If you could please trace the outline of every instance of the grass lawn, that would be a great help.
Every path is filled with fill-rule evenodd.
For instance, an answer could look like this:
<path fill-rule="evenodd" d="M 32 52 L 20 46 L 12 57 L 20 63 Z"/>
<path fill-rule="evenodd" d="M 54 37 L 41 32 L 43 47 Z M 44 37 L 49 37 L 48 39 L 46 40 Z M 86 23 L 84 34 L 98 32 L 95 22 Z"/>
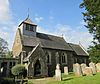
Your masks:
<path fill-rule="evenodd" d="M 32 82 L 27 84 L 100 84 L 100 73 L 95 74 L 97 75 L 91 76 L 85 76 L 75 77 L 73 73 L 70 73 L 70 74 L 66 76 L 67 75 L 62 74 L 62 81 L 55 81 L 55 78 L 53 77 L 46 78 L 34 79 L 29 79 L 29 81 Z"/>
<path fill-rule="evenodd" d="M 71 74 L 72 75 L 64 76 L 63 74 L 63 78 L 62 81 L 54 81 L 50 82 L 50 81 L 46 84 L 100 84 L 100 73 L 95 74 L 97 75 L 91 76 L 86 76 L 76 77 Z M 41 82 L 41 84 L 42 84 L 42 83 Z"/>

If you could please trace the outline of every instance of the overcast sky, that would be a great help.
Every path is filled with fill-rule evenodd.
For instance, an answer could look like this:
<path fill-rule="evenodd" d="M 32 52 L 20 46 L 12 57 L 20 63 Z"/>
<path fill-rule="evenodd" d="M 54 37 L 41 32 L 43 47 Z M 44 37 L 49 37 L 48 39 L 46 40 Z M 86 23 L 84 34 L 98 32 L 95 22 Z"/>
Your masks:
<path fill-rule="evenodd" d="M 38 27 L 37 31 L 39 32 L 48 33 L 46 34 L 51 34 L 59 36 L 63 36 L 67 42 L 78 44 L 79 42 L 80 41 L 82 45 L 86 48 L 88 48 L 89 45 L 91 45 L 92 37 L 88 32 L 87 28 L 84 27 L 85 22 L 84 24 L 82 13 L 85 10 L 83 10 L 79 8 L 79 4 L 80 4 L 82 0 L 0 0 L 0 37 L 4 38 L 9 44 L 9 49 L 11 50 L 17 28 L 18 24 L 26 18 L 28 14 L 29 13 L 30 18 L 32 21 L 38 25 Z M 28 11 L 29 8 L 29 12 Z"/>

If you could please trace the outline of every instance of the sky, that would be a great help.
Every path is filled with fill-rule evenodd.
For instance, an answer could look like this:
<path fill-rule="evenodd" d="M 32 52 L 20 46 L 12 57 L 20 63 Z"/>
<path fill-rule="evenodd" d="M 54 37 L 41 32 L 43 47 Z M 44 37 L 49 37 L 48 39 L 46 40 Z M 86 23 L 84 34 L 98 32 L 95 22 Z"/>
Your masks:
<path fill-rule="evenodd" d="M 8 46 L 11 51 L 13 44 L 17 28 L 20 23 L 27 18 L 27 17 L 29 13 L 29 18 L 35 23 L 38 25 L 37 30 L 39 32 L 40 32 L 44 33 L 58 36 L 62 37 L 63 36 L 66 41 L 67 42 L 72 43 L 79 44 L 79 42 L 83 45 L 86 50 L 91 44 L 92 38 L 93 40 L 92 35 L 89 34 L 88 29 L 83 26 L 86 24 L 83 20 L 83 17 L 82 12 L 84 12 L 84 9 L 80 9 L 79 6 L 81 2 L 82 4 L 82 0 L 0 0 L 0 37 L 3 38 L 8 42 L 9 46 Z"/>

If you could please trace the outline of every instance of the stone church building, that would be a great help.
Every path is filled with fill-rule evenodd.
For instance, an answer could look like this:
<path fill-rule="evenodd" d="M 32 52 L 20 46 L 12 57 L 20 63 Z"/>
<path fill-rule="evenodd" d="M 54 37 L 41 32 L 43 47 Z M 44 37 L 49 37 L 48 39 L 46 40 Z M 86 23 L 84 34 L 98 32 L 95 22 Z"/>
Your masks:
<path fill-rule="evenodd" d="M 51 35 L 38 32 L 37 31 L 37 25 L 34 23 L 28 18 L 26 18 L 18 27 L 15 38 L 12 50 L 13 52 L 13 57 L 19 59 L 19 63 L 24 64 L 25 64 L 28 72 L 27 76 L 28 75 L 29 77 L 40 76 L 53 76 L 55 72 L 55 68 L 58 63 L 60 64 L 61 70 L 63 73 L 64 66 L 68 66 L 68 70 L 71 71 L 72 71 L 73 67 L 73 63 L 77 63 L 76 62 L 80 63 L 84 63 L 88 64 L 88 54 L 81 45 L 71 44 L 73 43 L 68 43 L 63 39 L 65 38 Z"/>

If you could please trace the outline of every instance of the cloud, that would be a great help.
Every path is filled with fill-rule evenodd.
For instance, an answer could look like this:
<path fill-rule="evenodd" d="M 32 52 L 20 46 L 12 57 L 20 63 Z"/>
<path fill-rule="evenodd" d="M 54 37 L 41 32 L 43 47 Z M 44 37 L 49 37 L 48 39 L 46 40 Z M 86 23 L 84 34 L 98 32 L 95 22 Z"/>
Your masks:
<path fill-rule="evenodd" d="M 4 39 L 8 42 L 9 46 L 8 46 L 11 51 L 11 49 L 12 45 L 15 33 L 15 31 L 17 27 L 16 26 L 15 24 L 12 20 L 12 13 L 9 6 L 10 6 L 9 1 L 10 0 L 0 0 L 0 37 Z M 16 28 L 15 28 L 15 27 L 16 27 Z"/>
<path fill-rule="evenodd" d="M 7 39 L 9 35 L 8 32 L 5 32 L 0 29 L 0 37 L 5 38 L 3 39 Z"/>
<path fill-rule="evenodd" d="M 51 30 L 46 30 L 43 28 L 39 27 L 38 31 L 44 33 L 46 33 L 59 36 L 62 37 L 62 33 L 64 38 L 65 38 L 66 42 L 77 44 L 79 44 L 80 41 L 81 43 L 86 49 L 90 46 L 88 45 L 91 45 L 91 42 L 93 38 L 92 37 L 88 32 L 87 29 L 86 31 L 84 27 L 82 30 L 83 25 L 75 27 L 76 28 L 73 28 L 70 26 L 69 25 L 57 24 L 54 29 L 56 30 L 49 31 Z"/>
<path fill-rule="evenodd" d="M 42 21 L 43 21 L 44 18 L 42 17 L 35 17 L 35 19 L 38 23 Z"/>
<path fill-rule="evenodd" d="M 4 21 L 9 21 L 11 18 L 9 6 L 9 1 L 7 0 L 0 0 L 0 23 L 7 23 Z"/>
<path fill-rule="evenodd" d="M 67 42 L 75 43 L 78 44 L 79 42 L 80 41 L 82 45 L 86 48 L 90 45 L 88 44 L 91 44 L 92 38 L 93 37 L 89 34 L 87 29 L 82 27 L 84 26 L 82 25 L 86 24 L 82 21 L 81 21 L 79 26 L 78 26 L 74 28 L 72 26 L 68 25 L 58 24 L 52 27 L 55 29 L 47 29 L 49 28 L 45 29 L 47 28 L 38 27 L 38 32 L 40 32 L 54 35 L 61 36 L 62 36 L 63 33 L 63 36 Z M 4 38 L 7 42 L 8 40 L 9 48 L 11 49 L 13 42 L 13 41 L 15 37 L 15 33 L 17 28 L 16 24 L 12 21 L 12 15 L 13 15 L 10 9 L 9 4 L 9 0 L 0 0 L 0 37 Z M 35 17 L 35 19 L 38 23 L 39 22 L 43 21 L 44 19 L 43 17 L 39 17 L 37 14 Z M 51 20 L 55 18 L 51 16 L 51 17 L 48 18 L 51 19 Z"/>

